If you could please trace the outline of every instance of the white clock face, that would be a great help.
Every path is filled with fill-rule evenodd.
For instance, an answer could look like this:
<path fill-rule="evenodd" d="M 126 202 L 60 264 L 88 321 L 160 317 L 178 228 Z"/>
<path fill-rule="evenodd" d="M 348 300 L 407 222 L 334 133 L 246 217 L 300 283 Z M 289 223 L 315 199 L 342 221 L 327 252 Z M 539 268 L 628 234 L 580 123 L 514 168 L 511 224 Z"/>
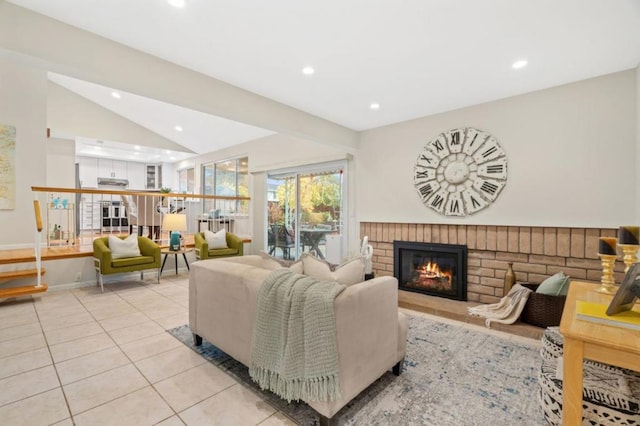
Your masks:
<path fill-rule="evenodd" d="M 466 216 L 480 211 L 495 201 L 506 184 L 507 178 L 507 159 L 504 151 L 496 139 L 487 133 L 472 127 L 454 129 L 441 134 L 427 143 L 418 158 L 414 170 L 414 184 L 424 204 L 441 214 L 449 216 Z"/>

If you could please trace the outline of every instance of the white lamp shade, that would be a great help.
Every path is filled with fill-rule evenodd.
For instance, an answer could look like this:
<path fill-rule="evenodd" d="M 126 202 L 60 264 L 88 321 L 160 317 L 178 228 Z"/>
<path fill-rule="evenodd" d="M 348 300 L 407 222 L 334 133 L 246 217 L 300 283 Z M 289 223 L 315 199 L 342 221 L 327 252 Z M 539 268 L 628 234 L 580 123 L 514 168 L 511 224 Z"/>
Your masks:
<path fill-rule="evenodd" d="M 162 229 L 170 231 L 187 231 L 187 222 L 186 215 L 182 214 L 164 214 L 162 222 Z"/>

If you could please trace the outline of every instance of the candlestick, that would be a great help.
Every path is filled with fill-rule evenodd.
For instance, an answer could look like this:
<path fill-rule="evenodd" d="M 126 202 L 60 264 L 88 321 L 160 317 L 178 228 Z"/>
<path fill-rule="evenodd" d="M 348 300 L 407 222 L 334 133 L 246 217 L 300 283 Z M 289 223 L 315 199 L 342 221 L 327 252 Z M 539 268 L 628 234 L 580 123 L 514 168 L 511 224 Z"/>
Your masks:
<path fill-rule="evenodd" d="M 637 253 L 640 248 L 640 245 L 632 244 L 619 244 L 623 252 L 623 260 L 626 266 L 625 269 L 625 274 L 631 266 L 638 261 Z"/>
<path fill-rule="evenodd" d="M 636 226 L 620 226 L 618 234 L 618 244 L 636 245 L 640 245 L 640 227 Z"/>
<path fill-rule="evenodd" d="M 616 255 L 617 238 L 612 237 L 599 237 L 599 246 L 598 253 L 605 255 Z"/>
<path fill-rule="evenodd" d="M 615 282 L 613 272 L 615 261 L 617 256 L 613 255 L 603 254 L 597 254 L 601 260 L 602 269 L 601 286 L 597 290 L 598 292 L 608 294 L 615 294 L 617 291 L 617 287 L 615 286 Z"/>

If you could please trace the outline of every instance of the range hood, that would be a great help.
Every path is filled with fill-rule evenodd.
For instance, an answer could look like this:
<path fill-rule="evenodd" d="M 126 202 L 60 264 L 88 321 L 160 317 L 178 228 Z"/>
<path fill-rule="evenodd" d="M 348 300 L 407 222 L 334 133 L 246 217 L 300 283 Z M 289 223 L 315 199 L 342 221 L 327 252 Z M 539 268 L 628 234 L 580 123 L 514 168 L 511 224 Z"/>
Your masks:
<path fill-rule="evenodd" d="M 98 177 L 97 182 L 99 187 L 100 186 L 121 187 L 126 187 L 130 184 L 129 183 L 128 179 L 107 178 L 103 177 Z"/>

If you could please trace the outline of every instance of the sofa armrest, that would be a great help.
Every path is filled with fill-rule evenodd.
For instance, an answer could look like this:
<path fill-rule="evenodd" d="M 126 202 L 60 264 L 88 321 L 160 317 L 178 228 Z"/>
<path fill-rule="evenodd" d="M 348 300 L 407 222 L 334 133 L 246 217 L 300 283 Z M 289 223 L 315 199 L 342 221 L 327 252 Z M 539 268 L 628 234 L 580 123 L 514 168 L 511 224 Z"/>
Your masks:
<path fill-rule="evenodd" d="M 237 236 L 234 234 L 227 232 L 226 234 L 226 238 L 227 246 L 230 248 L 235 249 L 239 252 L 238 253 L 239 256 L 243 256 L 243 248 L 244 244 L 242 240 Z"/>
<path fill-rule="evenodd" d="M 345 404 L 386 372 L 404 356 L 405 343 L 399 343 L 398 283 L 394 277 L 383 276 L 347 287 L 334 301 L 342 399 L 342 405 L 328 402 L 306 401 L 315 409 L 330 417 Z"/>
<path fill-rule="evenodd" d="M 161 256 L 161 251 L 160 247 L 155 242 L 148 238 L 144 237 L 138 237 L 138 245 L 140 249 L 141 254 L 145 256 L 152 256 L 154 259 L 154 263 L 160 262 Z"/>
<path fill-rule="evenodd" d="M 202 233 L 194 233 L 194 244 L 195 248 L 196 258 L 201 259 L 208 259 L 208 244 Z"/>

